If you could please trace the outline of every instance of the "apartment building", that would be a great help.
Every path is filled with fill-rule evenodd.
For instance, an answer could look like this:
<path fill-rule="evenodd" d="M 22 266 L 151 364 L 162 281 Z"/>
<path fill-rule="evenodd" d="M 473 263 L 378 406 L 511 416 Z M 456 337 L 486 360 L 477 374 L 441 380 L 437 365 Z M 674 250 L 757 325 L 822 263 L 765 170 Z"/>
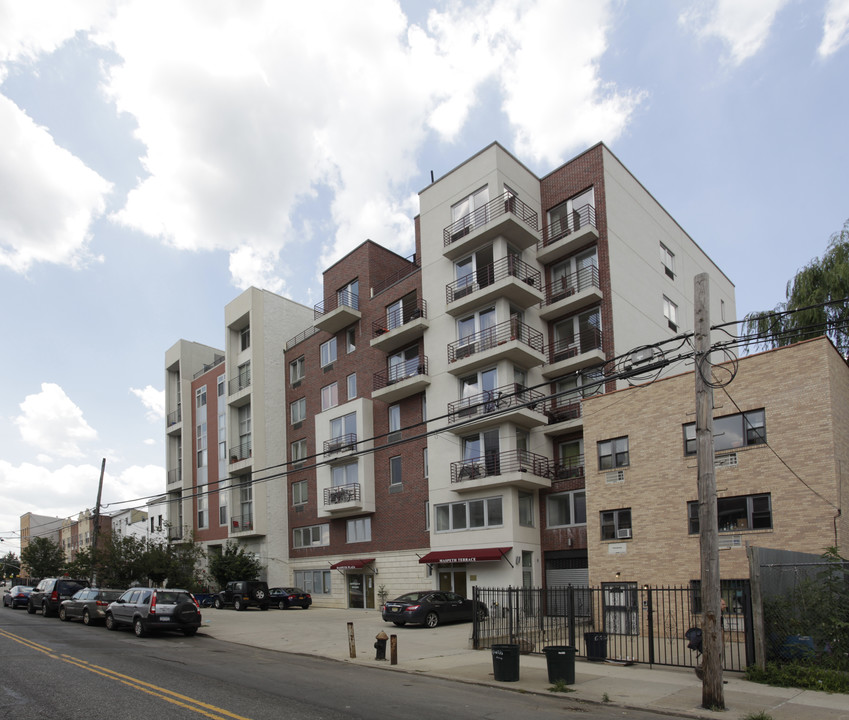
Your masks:
<path fill-rule="evenodd" d="M 830 545 L 845 548 L 849 532 L 849 520 L 841 510 L 849 504 L 849 486 L 846 475 L 849 458 L 849 367 L 827 337 L 741 358 L 732 382 L 713 391 L 713 426 L 719 531 L 721 585 L 730 612 L 735 606 L 734 590 L 750 577 L 746 547 L 753 546 L 821 555 Z M 684 372 L 644 386 L 595 396 L 585 401 L 584 438 L 587 447 L 586 490 L 589 575 L 591 585 L 619 589 L 618 597 L 635 598 L 637 594 L 626 592 L 642 586 L 699 585 L 700 557 L 695 427 L 695 383 L 693 372 Z"/>

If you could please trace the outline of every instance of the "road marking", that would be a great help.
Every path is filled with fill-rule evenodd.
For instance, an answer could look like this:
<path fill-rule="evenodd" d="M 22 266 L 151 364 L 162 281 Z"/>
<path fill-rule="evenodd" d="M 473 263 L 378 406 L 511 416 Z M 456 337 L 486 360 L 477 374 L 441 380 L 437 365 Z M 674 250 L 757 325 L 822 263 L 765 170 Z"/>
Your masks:
<path fill-rule="evenodd" d="M 58 654 L 50 648 L 0 628 L 0 635 L 53 658 L 115 681 L 178 706 L 195 712 L 215 720 L 251 720 L 246 717 L 176 692 L 86 661 L 67 654 Z"/>

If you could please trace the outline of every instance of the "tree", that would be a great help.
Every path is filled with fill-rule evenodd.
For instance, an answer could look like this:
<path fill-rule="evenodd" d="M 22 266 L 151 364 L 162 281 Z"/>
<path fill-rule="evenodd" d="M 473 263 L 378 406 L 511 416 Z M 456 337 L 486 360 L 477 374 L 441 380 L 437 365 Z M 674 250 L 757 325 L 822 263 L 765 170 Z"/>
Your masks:
<path fill-rule="evenodd" d="M 228 541 L 223 551 L 219 554 L 211 554 L 209 560 L 209 573 L 219 586 L 224 586 L 229 580 L 254 580 L 258 578 L 262 569 L 262 564 L 254 553 L 246 551 L 238 544 Z"/>
<path fill-rule="evenodd" d="M 29 576 L 41 578 L 58 575 L 66 564 L 64 552 L 59 543 L 46 537 L 34 537 L 21 552 L 21 561 L 27 568 Z"/>
<path fill-rule="evenodd" d="M 77 552 L 73 560 L 65 565 L 65 573 L 74 578 L 82 579 L 83 578 L 89 579 L 92 577 L 93 563 L 93 557 L 92 553 L 87 547 Z"/>
<path fill-rule="evenodd" d="M 826 334 L 845 358 L 849 353 L 849 248 L 849 218 L 844 223 L 842 230 L 832 235 L 826 252 L 821 259 L 816 258 L 797 272 L 794 278 L 787 284 L 786 301 L 779 303 L 773 311 L 759 311 L 748 314 L 744 320 L 744 329 L 747 334 L 757 334 L 758 339 L 752 343 L 755 347 L 775 348 Z"/>
<path fill-rule="evenodd" d="M 13 552 L 9 552 L 0 559 L 0 576 L 4 577 L 14 577 L 19 575 L 20 571 L 20 560 Z"/>

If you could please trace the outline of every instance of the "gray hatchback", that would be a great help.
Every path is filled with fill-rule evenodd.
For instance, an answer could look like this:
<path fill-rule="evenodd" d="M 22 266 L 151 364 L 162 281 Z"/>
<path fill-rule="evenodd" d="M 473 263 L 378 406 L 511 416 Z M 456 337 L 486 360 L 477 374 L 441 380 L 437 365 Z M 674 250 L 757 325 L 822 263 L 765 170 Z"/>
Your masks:
<path fill-rule="evenodd" d="M 96 623 L 102 623 L 105 619 L 106 609 L 110 603 L 118 599 L 124 591 L 120 589 L 96 588 L 84 588 L 76 592 L 71 598 L 62 601 L 59 608 L 59 618 L 64 621 L 68 621 L 74 618 L 81 618 L 85 625 L 90 625 Z"/>
<path fill-rule="evenodd" d="M 151 632 L 164 630 L 179 631 L 188 636 L 194 636 L 201 624 L 201 614 L 198 603 L 192 594 L 186 590 L 167 588 L 133 588 L 126 591 L 106 609 L 105 624 L 107 629 L 116 630 L 123 626 L 131 626 L 138 637 L 145 637 Z"/>

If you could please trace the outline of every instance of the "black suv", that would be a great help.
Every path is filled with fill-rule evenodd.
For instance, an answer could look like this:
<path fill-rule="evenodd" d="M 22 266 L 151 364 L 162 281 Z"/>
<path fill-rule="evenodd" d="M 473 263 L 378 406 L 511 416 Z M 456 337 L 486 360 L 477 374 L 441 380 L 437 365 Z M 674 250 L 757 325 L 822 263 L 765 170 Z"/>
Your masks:
<path fill-rule="evenodd" d="M 214 606 L 219 609 L 232 604 L 236 610 L 243 610 L 252 605 L 258 606 L 262 610 L 268 610 L 271 600 L 267 583 L 263 581 L 232 581 L 227 583 L 226 587 L 217 594 L 214 599 Z"/>
<path fill-rule="evenodd" d="M 62 601 L 68 599 L 79 590 L 90 586 L 89 580 L 64 578 L 45 578 L 39 582 L 30 595 L 27 605 L 27 613 L 34 614 L 37 610 L 41 610 L 44 617 L 53 616 L 57 614 Z"/>
<path fill-rule="evenodd" d="M 186 590 L 169 588 L 133 588 L 125 592 L 106 609 L 105 622 L 107 630 L 116 630 L 122 626 L 132 626 L 137 637 L 146 637 L 150 632 L 166 630 L 179 631 L 188 636 L 194 636 L 201 624 L 202 619 L 197 601 L 191 593 Z"/>

